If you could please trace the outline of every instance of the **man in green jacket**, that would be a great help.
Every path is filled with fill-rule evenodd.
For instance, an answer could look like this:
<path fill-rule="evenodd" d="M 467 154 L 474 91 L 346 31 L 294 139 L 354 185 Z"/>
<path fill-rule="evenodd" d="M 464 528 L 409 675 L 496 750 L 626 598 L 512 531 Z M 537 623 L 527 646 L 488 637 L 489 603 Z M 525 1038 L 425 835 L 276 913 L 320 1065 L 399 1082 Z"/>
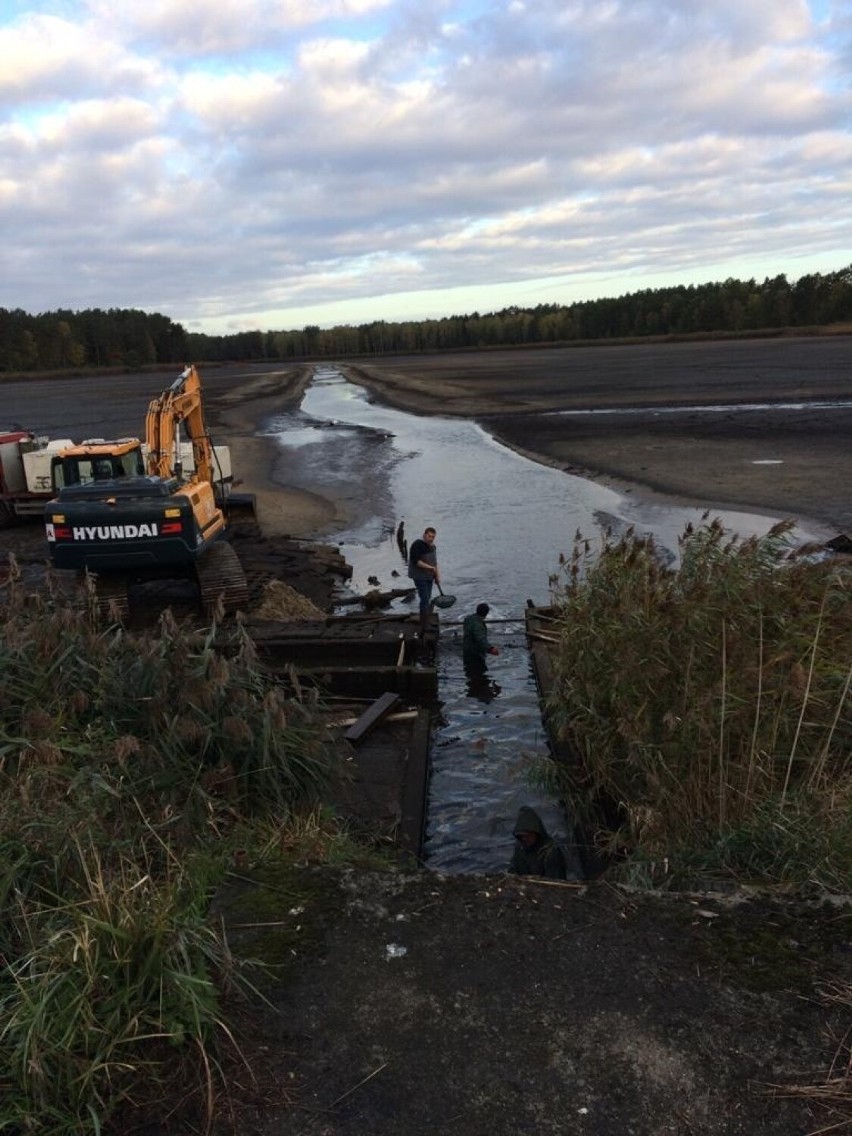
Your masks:
<path fill-rule="evenodd" d="M 490 610 L 488 604 L 480 603 L 477 607 L 475 612 L 465 617 L 463 621 L 463 660 L 466 670 L 481 671 L 485 670 L 486 654 L 499 655 L 498 649 L 489 644 L 485 620 Z"/>

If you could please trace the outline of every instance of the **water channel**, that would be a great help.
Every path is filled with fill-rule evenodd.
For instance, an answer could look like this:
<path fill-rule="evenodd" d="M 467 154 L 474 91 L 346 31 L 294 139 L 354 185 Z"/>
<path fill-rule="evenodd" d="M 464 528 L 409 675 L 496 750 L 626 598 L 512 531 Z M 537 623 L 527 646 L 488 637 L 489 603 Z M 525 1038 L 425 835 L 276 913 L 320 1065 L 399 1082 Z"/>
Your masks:
<path fill-rule="evenodd" d="M 442 613 L 438 666 L 441 713 L 433 739 L 425 853 L 428 867 L 447 872 L 491 872 L 505 869 L 512 851 L 512 827 L 520 804 L 535 806 L 554 835 L 564 835 L 564 818 L 556 804 L 531 785 L 528 771 L 548 751 L 524 637 L 523 611 L 529 598 L 538 606 L 550 600 L 549 578 L 558 571 L 560 554 L 570 554 L 577 530 L 594 542 L 605 530 L 650 533 L 674 561 L 678 537 L 688 522 L 699 523 L 703 510 L 644 504 L 589 481 L 531 461 L 502 445 L 472 421 L 407 414 L 371 401 L 368 393 L 329 367 L 317 369 L 299 410 L 268 419 L 262 433 L 276 437 L 282 450 L 276 477 L 286 484 L 306 487 L 341 501 L 352 521 L 345 530 L 329 534 L 353 568 L 352 590 L 366 593 L 376 577 L 382 590 L 409 585 L 394 533 L 401 519 L 410 541 L 428 524 L 435 527 L 444 590 L 457 596 L 456 607 Z M 463 674 L 459 620 L 483 600 L 490 605 L 490 637 L 501 653 L 489 660 L 487 680 L 471 688 Z M 717 512 L 728 529 L 743 535 L 766 533 L 777 518 L 745 513 Z"/>

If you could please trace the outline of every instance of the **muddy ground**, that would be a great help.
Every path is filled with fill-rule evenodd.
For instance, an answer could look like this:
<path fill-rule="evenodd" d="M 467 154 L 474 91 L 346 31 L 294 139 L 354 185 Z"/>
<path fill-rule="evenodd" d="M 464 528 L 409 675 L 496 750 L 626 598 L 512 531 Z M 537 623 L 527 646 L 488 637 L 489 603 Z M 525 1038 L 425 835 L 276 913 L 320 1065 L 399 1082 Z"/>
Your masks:
<path fill-rule="evenodd" d="M 629 893 L 599 882 L 589 886 L 550 884 L 507 877 L 323 870 L 295 879 L 260 870 L 254 884 L 237 879 L 220 899 L 237 950 L 276 959 L 284 967 L 283 980 L 264 987 L 275 1010 L 243 1020 L 259 1081 L 240 1075 L 233 1080 L 233 1113 L 219 1131 L 249 1131 L 264 1136 L 504 1136 L 523 1130 L 546 1136 L 802 1136 L 836 1120 L 837 1114 L 793 1094 L 824 1077 L 848 1023 L 848 1009 L 825 1005 L 819 992 L 850 977 L 852 923 L 848 912 L 772 900 L 695 896 L 657 897 Z"/>
<path fill-rule="evenodd" d="M 842 1116 L 789 1090 L 825 1080 L 837 1053 L 836 1075 L 846 1071 L 849 1008 L 825 996 L 849 988 L 852 937 L 849 909 L 810 897 L 640 896 L 602 882 L 564 887 L 497 876 L 442 877 L 430 872 L 311 869 L 282 875 L 251 865 L 218 898 L 236 952 L 261 955 L 279 966 L 263 984 L 270 1003 L 235 1004 L 239 1039 L 249 1067 L 228 1055 L 228 1094 L 218 1112 L 215 1132 L 289 1136 L 503 1136 L 520 1129 L 555 1135 L 636 1136 L 757 1134 L 795 1136 L 826 1129 Z M 852 528 L 852 409 L 756 410 L 697 417 L 689 405 L 847 398 L 852 339 L 837 339 L 544 350 L 376 360 L 357 370 L 376 392 L 403 409 L 479 417 L 517 448 L 640 494 L 653 492 L 714 507 L 732 505 L 821 521 L 828 533 Z M 253 436 L 262 417 L 296 398 L 308 372 L 298 367 L 275 375 L 255 367 L 203 371 L 215 440 L 232 442 L 244 486 L 262 494 L 263 531 L 240 554 L 295 582 L 300 554 L 286 567 L 282 539 L 326 535 L 341 506 L 317 500 L 309 485 L 290 486 L 272 442 Z M 91 380 L 2 385 L 0 418 L 74 436 L 138 432 L 151 387 L 151 375 L 110 380 L 110 398 Z M 604 406 L 620 411 L 614 417 L 543 420 L 534 412 Z M 35 565 L 40 537 L 14 530 L 0 536 L 0 548 L 28 546 Z M 139 1131 L 175 1134 L 198 1130 L 173 1115 Z M 678 402 L 683 409 L 665 418 L 659 409 Z"/>

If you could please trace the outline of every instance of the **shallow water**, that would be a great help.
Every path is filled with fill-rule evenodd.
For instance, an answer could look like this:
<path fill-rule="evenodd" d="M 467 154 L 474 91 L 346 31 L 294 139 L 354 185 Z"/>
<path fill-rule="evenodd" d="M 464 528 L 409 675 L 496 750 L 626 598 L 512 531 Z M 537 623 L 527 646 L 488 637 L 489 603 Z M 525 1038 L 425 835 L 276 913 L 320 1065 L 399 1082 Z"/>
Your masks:
<path fill-rule="evenodd" d="M 556 804 L 530 785 L 528 771 L 548 751 L 523 632 L 523 610 L 529 598 L 538 606 L 550 601 L 549 577 L 559 571 L 560 554 L 570 555 L 576 531 L 597 542 L 606 528 L 617 534 L 631 527 L 652 535 L 674 561 L 678 537 L 688 522 L 699 523 L 702 509 L 644 505 L 589 481 L 534 462 L 508 449 L 471 421 L 408 414 L 370 402 L 368 394 L 331 368 L 318 368 L 299 411 L 268 420 L 262 432 L 277 436 L 282 450 L 275 477 L 344 500 L 355 520 L 348 530 L 334 534 L 353 570 L 352 589 L 362 593 L 373 587 L 367 577 L 378 578 L 381 589 L 409 586 L 394 532 L 402 519 L 410 541 L 428 524 L 435 527 L 444 590 L 457 596 L 456 606 L 442 614 L 438 671 L 442 714 L 434 736 L 425 851 L 429 867 L 450 872 L 503 870 L 512 852 L 512 823 L 521 804 L 536 807 L 551 830 L 562 836 L 564 820 Z M 490 603 L 490 636 L 501 654 L 489 660 L 487 680 L 471 690 L 462 669 L 459 620 L 481 601 Z M 766 533 L 777 518 L 730 511 L 718 514 L 727 528 L 742 535 Z"/>

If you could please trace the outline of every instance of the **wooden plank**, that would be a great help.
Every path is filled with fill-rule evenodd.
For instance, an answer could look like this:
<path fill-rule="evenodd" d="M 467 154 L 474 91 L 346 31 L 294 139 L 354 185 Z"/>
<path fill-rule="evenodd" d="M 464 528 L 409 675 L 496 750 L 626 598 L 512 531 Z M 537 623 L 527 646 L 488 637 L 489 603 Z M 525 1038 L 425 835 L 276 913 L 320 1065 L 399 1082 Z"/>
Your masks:
<path fill-rule="evenodd" d="M 388 724 L 411 720 L 413 720 L 419 715 L 420 710 L 407 710 L 396 713 L 392 713 L 383 718 L 383 722 Z M 355 717 L 349 717 L 337 721 L 333 721 L 329 724 L 339 728 L 350 726 L 358 722 L 359 719 Z"/>
<path fill-rule="evenodd" d="M 552 635 L 528 630 L 526 633 L 527 637 L 530 639 L 552 644 L 561 644 L 561 639 Z"/>
<path fill-rule="evenodd" d="M 383 718 L 387 716 L 400 701 L 399 694 L 387 691 L 372 704 L 344 734 L 344 738 L 351 742 L 356 743 L 364 738 Z"/>

